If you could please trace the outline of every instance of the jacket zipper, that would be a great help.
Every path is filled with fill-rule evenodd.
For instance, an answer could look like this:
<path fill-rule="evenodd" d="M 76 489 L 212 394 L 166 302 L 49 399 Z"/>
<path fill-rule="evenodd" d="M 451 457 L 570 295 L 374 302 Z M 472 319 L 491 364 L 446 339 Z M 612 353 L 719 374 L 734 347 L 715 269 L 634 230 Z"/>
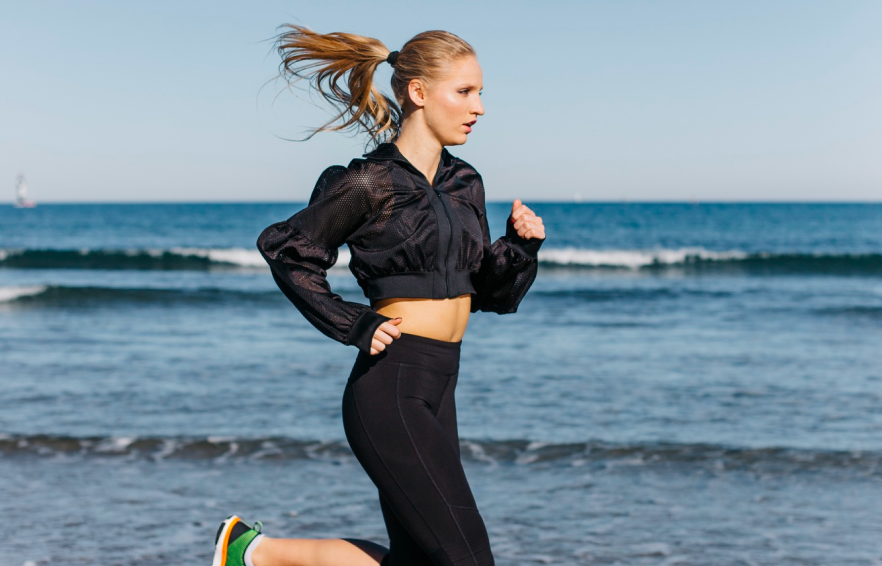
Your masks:
<path fill-rule="evenodd" d="M 449 298 L 449 256 L 452 245 L 453 231 L 453 225 L 446 204 L 441 196 L 441 192 L 436 189 L 433 189 L 441 202 L 441 203 L 446 215 L 449 227 L 449 234 L 448 243 L 445 255 L 445 260 L 444 264 L 445 268 L 445 281 L 446 291 L 445 296 Z"/>

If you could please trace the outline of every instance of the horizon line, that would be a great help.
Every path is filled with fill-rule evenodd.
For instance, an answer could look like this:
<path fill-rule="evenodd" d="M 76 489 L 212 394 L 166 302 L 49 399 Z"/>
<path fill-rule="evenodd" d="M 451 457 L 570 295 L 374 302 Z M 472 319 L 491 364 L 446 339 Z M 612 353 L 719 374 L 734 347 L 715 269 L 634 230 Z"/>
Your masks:
<path fill-rule="evenodd" d="M 837 201 L 811 200 L 726 201 L 722 200 L 706 201 L 673 200 L 669 201 L 629 200 L 613 201 L 566 201 L 536 200 L 524 201 L 529 205 L 557 205 L 561 204 L 584 205 L 689 205 L 693 206 L 710 205 L 866 205 L 875 206 L 882 205 L 882 199 L 878 200 L 841 200 Z M 0 205 L 7 208 L 31 210 L 46 206 L 82 206 L 95 205 L 99 206 L 108 205 L 120 206 L 167 205 L 280 205 L 284 204 L 301 205 L 309 201 L 302 201 L 48 201 L 39 203 L 34 207 L 17 207 L 11 202 Z M 509 205 L 511 201 L 488 200 L 485 204 L 504 204 Z"/>
<path fill-rule="evenodd" d="M 826 200 L 822 199 L 790 200 L 777 199 L 761 200 L 712 200 L 689 199 L 657 200 L 630 199 L 584 200 L 559 199 L 555 200 L 529 200 L 530 203 L 549 204 L 686 204 L 694 205 L 709 204 L 882 204 L 882 198 L 875 200 Z M 136 200 L 127 201 L 97 200 L 93 201 L 87 200 L 77 201 L 53 200 L 36 202 L 37 208 L 41 205 L 168 205 L 191 204 L 301 204 L 309 201 L 305 200 L 253 200 L 249 201 L 233 200 L 219 200 L 215 201 L 203 200 L 183 200 L 179 201 L 167 200 L 144 201 Z M 484 201 L 489 204 L 509 203 L 513 200 L 500 200 L 494 199 Z M 15 201 L 11 200 L 1 204 L 15 208 Z"/>

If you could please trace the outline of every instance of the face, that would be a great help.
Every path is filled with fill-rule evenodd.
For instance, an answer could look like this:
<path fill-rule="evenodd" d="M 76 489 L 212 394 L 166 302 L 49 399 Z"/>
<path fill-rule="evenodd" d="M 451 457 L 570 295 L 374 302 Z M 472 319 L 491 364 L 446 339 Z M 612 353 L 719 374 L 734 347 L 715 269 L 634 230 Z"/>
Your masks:
<path fill-rule="evenodd" d="M 422 98 L 425 122 L 428 127 L 443 146 L 460 145 L 466 142 L 469 134 L 473 129 L 478 116 L 483 115 L 484 111 L 480 96 L 483 85 L 482 70 L 475 56 L 464 56 L 451 62 L 447 71 L 440 80 L 429 84 Z"/>

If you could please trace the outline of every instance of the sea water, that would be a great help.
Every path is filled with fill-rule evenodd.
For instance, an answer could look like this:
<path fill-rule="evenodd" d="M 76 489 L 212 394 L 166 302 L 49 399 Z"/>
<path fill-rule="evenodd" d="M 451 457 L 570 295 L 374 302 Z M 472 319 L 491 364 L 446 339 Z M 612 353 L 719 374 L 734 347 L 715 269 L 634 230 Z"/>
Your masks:
<path fill-rule="evenodd" d="M 474 313 L 464 338 L 457 401 L 463 460 L 499 564 L 882 565 L 882 204 L 610 204 L 529 202 L 547 226 L 537 279 L 515 314 Z M 298 211 L 305 203 L 264 204 L 118 204 L 42 205 L 32 210 L 0 207 L 0 512 L 7 522 L 0 535 L 0 564 L 209 564 L 217 524 L 231 513 L 264 523 L 264 532 L 275 537 L 354 537 L 388 544 L 375 489 L 348 449 L 341 422 L 341 394 L 357 351 L 324 337 L 281 295 L 254 244 L 261 229 Z M 347 267 L 345 246 L 328 279 L 344 300 L 367 302 Z M 502 234 L 510 203 L 489 203 L 488 212 L 493 239 Z"/>

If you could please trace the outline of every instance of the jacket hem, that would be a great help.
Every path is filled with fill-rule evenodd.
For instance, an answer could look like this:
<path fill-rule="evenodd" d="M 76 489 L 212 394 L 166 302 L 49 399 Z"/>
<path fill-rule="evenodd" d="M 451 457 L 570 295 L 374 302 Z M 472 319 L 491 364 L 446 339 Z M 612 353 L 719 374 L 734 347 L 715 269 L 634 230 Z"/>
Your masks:
<path fill-rule="evenodd" d="M 376 277 L 360 282 L 366 297 L 372 302 L 384 299 L 395 298 L 426 298 L 437 299 L 452 298 L 467 294 L 475 293 L 475 288 L 471 280 L 472 274 L 469 270 L 456 270 L 447 272 L 447 280 L 437 272 L 410 272 L 393 274 L 382 277 Z"/>

